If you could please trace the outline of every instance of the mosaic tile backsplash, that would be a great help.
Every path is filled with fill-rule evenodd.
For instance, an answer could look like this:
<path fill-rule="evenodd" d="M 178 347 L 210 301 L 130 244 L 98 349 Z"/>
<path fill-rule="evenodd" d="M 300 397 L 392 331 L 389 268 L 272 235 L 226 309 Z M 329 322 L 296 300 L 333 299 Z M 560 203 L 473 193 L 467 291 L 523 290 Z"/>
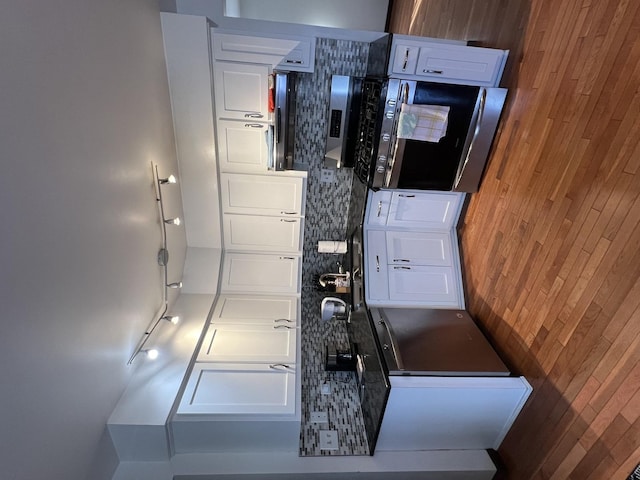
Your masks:
<path fill-rule="evenodd" d="M 342 261 L 341 255 L 323 254 L 316 252 L 319 240 L 346 240 L 347 219 L 352 180 L 352 169 L 338 169 L 334 183 L 321 183 L 320 178 L 324 157 L 331 78 L 333 74 L 359 76 L 365 75 L 369 45 L 361 42 L 318 38 L 316 45 L 316 60 L 314 74 L 298 74 L 295 161 L 308 166 L 308 180 L 304 237 L 302 284 L 302 413 L 300 444 L 300 456 L 340 455 L 368 455 L 368 449 L 354 372 L 326 372 L 324 368 L 325 345 L 348 347 L 348 337 L 344 321 L 332 320 L 324 323 L 320 317 L 320 303 L 326 294 L 316 291 L 314 275 L 337 271 L 336 262 Z M 337 449 L 323 449 L 320 445 L 321 430 L 337 431 L 338 443 Z M 310 412 L 328 412 L 328 423 L 311 423 Z M 328 384 L 331 391 L 328 395 L 322 393 L 323 384 Z"/>

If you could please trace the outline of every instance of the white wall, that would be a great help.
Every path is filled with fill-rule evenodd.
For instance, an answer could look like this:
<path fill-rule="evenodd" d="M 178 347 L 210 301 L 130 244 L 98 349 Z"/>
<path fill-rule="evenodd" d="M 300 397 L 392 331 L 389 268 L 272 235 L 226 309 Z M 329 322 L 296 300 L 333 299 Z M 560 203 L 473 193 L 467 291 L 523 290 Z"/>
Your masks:
<path fill-rule="evenodd" d="M 175 0 L 176 11 L 179 13 L 205 16 L 212 20 L 217 27 L 228 30 L 240 30 L 266 34 L 274 33 L 311 36 L 369 42 L 376 40 L 383 35 L 388 0 L 329 0 L 331 5 L 337 8 L 325 8 L 325 3 L 314 0 L 275 0 L 252 2 L 254 6 L 267 5 L 277 5 L 275 9 L 286 12 L 287 21 L 264 21 L 269 19 L 236 18 L 225 16 L 225 0 Z M 308 7 L 311 12 L 323 11 L 330 13 L 321 24 L 333 24 L 342 28 L 303 24 L 291 22 L 302 21 L 302 14 L 296 19 L 295 12 L 303 12 L 302 6 Z M 173 12 L 173 4 L 163 3 L 163 8 Z M 262 16 L 259 12 L 253 12 L 252 16 Z M 318 4 L 318 10 L 314 5 Z"/>
<path fill-rule="evenodd" d="M 225 0 L 225 14 L 229 16 L 312 25 L 359 30 L 384 31 L 389 0 L 324 0 L 320 2 L 316 0 L 270 0 L 266 2 L 262 0 Z"/>
<path fill-rule="evenodd" d="M 86 478 L 109 416 L 136 365 L 126 366 L 130 354 L 160 305 L 162 285 L 156 255 L 160 240 L 150 162 L 157 162 L 163 175 L 177 170 L 157 2 L 150 0 L 59 0 L 7 2 L 0 17 L 0 33 L 2 76 L 0 92 L 0 154 L 3 168 L 0 189 L 2 234 L 0 300 L 2 307 L 0 354 L 2 393 L 0 397 L 0 476 L 5 479 L 45 478 L 70 480 Z M 186 242 L 182 231 L 170 230 L 172 275 L 180 276 Z M 169 217 L 182 212 L 178 188 L 167 194 Z M 107 444 L 101 467 L 116 468 Z"/>

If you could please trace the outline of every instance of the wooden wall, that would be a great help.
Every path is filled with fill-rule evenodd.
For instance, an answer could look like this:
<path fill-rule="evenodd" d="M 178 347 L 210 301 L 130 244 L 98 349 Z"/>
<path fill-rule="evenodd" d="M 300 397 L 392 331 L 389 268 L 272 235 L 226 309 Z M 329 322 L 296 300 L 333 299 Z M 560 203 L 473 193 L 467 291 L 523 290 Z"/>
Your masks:
<path fill-rule="evenodd" d="M 509 103 L 481 191 L 472 197 L 461 236 L 469 307 L 513 369 L 527 376 L 535 392 L 499 451 L 506 468 L 505 479 L 625 479 L 640 461 L 640 101 L 640 0 L 395 0 L 389 26 L 392 32 L 478 41 L 484 45 L 512 49 L 512 57 L 504 83 L 511 88 Z"/>

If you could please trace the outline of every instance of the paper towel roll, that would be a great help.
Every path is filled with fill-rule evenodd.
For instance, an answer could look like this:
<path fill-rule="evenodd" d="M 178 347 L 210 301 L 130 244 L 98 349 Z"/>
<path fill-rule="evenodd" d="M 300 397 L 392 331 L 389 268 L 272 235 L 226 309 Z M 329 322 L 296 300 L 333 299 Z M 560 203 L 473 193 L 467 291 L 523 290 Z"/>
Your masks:
<path fill-rule="evenodd" d="M 347 253 L 347 241 L 318 241 L 318 253 L 331 253 L 335 254 L 340 253 Z"/>

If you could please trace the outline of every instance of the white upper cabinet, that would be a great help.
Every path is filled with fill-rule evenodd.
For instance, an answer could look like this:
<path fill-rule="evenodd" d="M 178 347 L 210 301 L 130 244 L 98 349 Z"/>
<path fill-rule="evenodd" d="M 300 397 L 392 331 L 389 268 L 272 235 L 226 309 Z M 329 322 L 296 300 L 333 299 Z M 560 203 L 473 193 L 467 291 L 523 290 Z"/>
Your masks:
<path fill-rule="evenodd" d="M 296 376 L 295 365 L 279 364 L 254 364 L 197 362 L 194 366 L 178 409 L 179 414 L 279 414 L 293 415 L 296 411 Z"/>
<path fill-rule="evenodd" d="M 315 38 L 289 35 L 272 35 L 265 37 L 218 32 L 214 30 L 213 36 L 213 52 L 215 60 L 224 60 L 242 62 L 265 64 L 274 69 L 289 71 L 312 72 L 314 67 L 315 51 Z"/>
<path fill-rule="evenodd" d="M 296 294 L 300 293 L 301 265 L 300 256 L 288 256 L 269 254 L 225 253 L 222 270 L 221 293 L 255 293 L 278 294 Z"/>
<path fill-rule="evenodd" d="M 295 326 L 300 315 L 300 298 L 293 296 L 270 296 L 245 294 L 243 295 L 221 295 L 218 299 L 211 320 L 215 324 L 267 324 L 274 325 L 279 324 Z"/>
<path fill-rule="evenodd" d="M 303 178 L 299 177 L 272 175 L 256 175 L 228 174 L 222 173 L 221 178 L 222 207 L 223 213 L 231 213 L 278 216 L 304 216 L 305 183 Z"/>
<path fill-rule="evenodd" d="M 248 215 L 224 214 L 223 219 L 224 244 L 227 250 L 234 250 L 268 252 L 285 252 L 299 254 L 302 250 L 303 217 L 280 217 Z"/>
<path fill-rule="evenodd" d="M 280 363 L 291 364 L 296 364 L 296 348 L 297 332 L 296 327 L 285 325 L 226 325 L 210 324 L 197 357 L 196 362 Z"/>
<path fill-rule="evenodd" d="M 225 172 L 264 173 L 271 167 L 270 162 L 268 138 L 270 124 L 250 119 L 244 121 L 219 119 L 217 123 L 217 136 L 220 171 Z"/>
<path fill-rule="evenodd" d="M 269 118 L 268 104 L 269 86 L 269 77 L 270 71 L 268 66 L 261 65 L 225 62 L 213 62 L 216 117 L 221 118 L 244 120 L 248 122 L 266 122 Z"/>
<path fill-rule="evenodd" d="M 391 77 L 435 82 L 484 86 L 490 87 L 499 85 L 509 51 L 505 50 L 467 46 L 462 42 L 437 41 L 413 36 L 394 35 L 388 72 Z"/>

